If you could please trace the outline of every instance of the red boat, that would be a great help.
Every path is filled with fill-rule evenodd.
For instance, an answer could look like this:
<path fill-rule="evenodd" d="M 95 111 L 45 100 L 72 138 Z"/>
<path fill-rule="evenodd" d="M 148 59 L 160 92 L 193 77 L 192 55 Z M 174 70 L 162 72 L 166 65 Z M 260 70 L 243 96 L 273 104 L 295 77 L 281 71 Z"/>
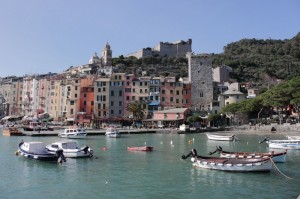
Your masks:
<path fill-rule="evenodd" d="M 150 146 L 145 146 L 141 147 L 127 147 L 128 151 L 153 151 L 154 147 Z"/>

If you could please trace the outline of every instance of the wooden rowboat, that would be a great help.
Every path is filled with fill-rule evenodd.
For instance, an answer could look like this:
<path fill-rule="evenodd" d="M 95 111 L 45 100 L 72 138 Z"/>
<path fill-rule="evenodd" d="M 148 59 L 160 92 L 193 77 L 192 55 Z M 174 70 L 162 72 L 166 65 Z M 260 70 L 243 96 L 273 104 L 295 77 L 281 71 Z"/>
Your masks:
<path fill-rule="evenodd" d="M 153 151 L 154 147 L 150 146 L 144 146 L 140 147 L 127 147 L 128 151 Z"/>
<path fill-rule="evenodd" d="M 192 155 L 191 161 L 193 162 L 193 166 L 207 169 L 218 170 L 236 172 L 269 172 L 272 168 L 272 162 L 271 158 L 231 158 L 211 157 L 207 157 L 195 155 L 197 153 L 195 149 L 193 149 L 187 156 L 183 155 L 182 158 L 185 159 L 190 156 L 191 153 Z"/>
<path fill-rule="evenodd" d="M 217 152 L 220 154 L 220 157 L 231 158 L 266 158 L 270 157 L 275 162 L 282 162 L 280 163 L 286 162 L 287 150 L 286 150 L 282 152 L 273 152 L 275 151 L 262 153 L 260 152 L 231 152 L 225 151 L 219 146 L 214 152 L 210 152 L 209 155 L 211 155 Z"/>

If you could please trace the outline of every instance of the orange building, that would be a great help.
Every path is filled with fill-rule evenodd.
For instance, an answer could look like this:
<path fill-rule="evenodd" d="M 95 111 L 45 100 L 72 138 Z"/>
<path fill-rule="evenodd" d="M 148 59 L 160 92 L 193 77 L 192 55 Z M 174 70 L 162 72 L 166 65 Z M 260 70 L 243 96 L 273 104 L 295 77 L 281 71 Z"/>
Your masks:
<path fill-rule="evenodd" d="M 88 76 L 85 78 L 80 80 L 80 91 L 79 104 L 79 108 L 78 112 L 74 113 L 76 114 L 75 123 L 78 124 L 87 126 L 88 125 L 92 124 L 94 117 L 94 77 L 92 76 Z"/>

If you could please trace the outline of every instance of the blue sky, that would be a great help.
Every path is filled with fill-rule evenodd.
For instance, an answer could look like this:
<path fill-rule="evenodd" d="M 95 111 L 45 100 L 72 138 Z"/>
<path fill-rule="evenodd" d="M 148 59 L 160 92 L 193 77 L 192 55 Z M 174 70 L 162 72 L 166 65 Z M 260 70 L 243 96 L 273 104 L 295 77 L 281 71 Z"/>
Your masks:
<path fill-rule="evenodd" d="M 26 74 L 42 74 L 50 72 L 59 73 L 71 66 L 86 64 L 94 52 L 100 53 L 106 42 L 110 43 L 114 56 L 125 55 L 145 47 L 153 47 L 161 41 L 166 42 L 173 42 L 179 40 L 186 40 L 190 38 L 193 40 L 192 48 L 194 53 L 221 53 L 226 45 L 244 38 L 270 39 L 290 39 L 300 32 L 300 1 L 296 0 L 209 0 L 150 0 L 68 0 L 0 0 L 0 77 L 11 75 L 22 76 Z"/>

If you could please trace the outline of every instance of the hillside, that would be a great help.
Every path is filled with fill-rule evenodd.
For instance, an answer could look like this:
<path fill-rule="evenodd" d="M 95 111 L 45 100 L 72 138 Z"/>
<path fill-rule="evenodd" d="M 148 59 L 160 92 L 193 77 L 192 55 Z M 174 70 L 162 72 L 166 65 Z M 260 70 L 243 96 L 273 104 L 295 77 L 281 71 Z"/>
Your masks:
<path fill-rule="evenodd" d="M 248 82 L 248 81 L 257 83 L 259 87 L 264 87 L 276 82 L 276 79 L 289 79 L 300 74 L 300 32 L 296 36 L 291 39 L 281 40 L 275 40 L 269 39 L 265 40 L 259 39 L 243 39 L 239 41 L 231 43 L 224 47 L 224 52 L 221 54 L 212 54 L 214 67 L 224 64 L 230 66 L 233 70 L 230 76 L 233 81 L 244 82 Z M 148 75 L 182 76 L 187 76 L 187 59 L 183 58 L 159 57 L 155 57 L 143 59 L 137 59 L 133 57 L 125 58 L 121 56 L 118 58 L 114 58 L 113 62 L 120 72 L 126 72 L 130 73 L 134 70 L 141 75 L 141 71 L 147 71 Z"/>
<path fill-rule="evenodd" d="M 275 78 L 278 79 L 289 79 L 295 76 L 300 76 L 300 32 L 295 37 L 289 40 L 275 40 L 269 39 L 265 40 L 251 39 L 243 39 L 237 42 L 231 43 L 224 47 L 224 53 L 220 54 L 213 54 L 214 65 L 219 65 L 224 64 L 234 68 L 231 77 L 238 82 L 253 81 L 263 84 L 263 82 L 269 81 Z"/>

